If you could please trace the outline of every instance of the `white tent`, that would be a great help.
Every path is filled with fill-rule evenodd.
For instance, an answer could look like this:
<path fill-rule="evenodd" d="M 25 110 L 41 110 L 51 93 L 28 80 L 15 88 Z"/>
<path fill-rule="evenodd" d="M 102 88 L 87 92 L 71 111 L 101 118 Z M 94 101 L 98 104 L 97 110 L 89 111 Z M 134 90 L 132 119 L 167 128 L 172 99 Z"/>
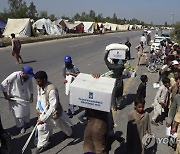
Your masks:
<path fill-rule="evenodd" d="M 104 24 L 105 29 L 110 30 L 111 30 L 111 26 L 110 23 L 107 22 L 105 23 Z"/>
<path fill-rule="evenodd" d="M 141 25 L 136 25 L 137 30 L 138 29 L 142 29 L 143 26 Z"/>
<path fill-rule="evenodd" d="M 34 28 L 35 26 L 38 30 L 42 30 L 44 25 L 44 28 L 45 26 L 46 32 L 50 35 L 60 35 L 64 33 L 64 32 L 61 26 L 60 25 L 58 26 L 56 25 L 49 19 L 42 18 L 42 19 L 37 20 L 33 25 Z"/>
<path fill-rule="evenodd" d="M 109 23 L 111 27 L 111 31 L 117 31 L 117 24 Z"/>
<path fill-rule="evenodd" d="M 126 25 L 117 25 L 117 30 L 119 31 L 123 31 L 128 30 L 129 24 L 124 24 Z"/>
<path fill-rule="evenodd" d="M 22 19 L 8 19 L 8 21 L 5 28 L 3 35 L 6 37 L 8 37 L 12 34 L 10 33 L 14 33 L 17 37 L 26 37 L 31 36 L 31 27 L 30 18 L 24 18 Z"/>
<path fill-rule="evenodd" d="M 94 22 L 82 22 L 84 26 L 84 32 L 87 33 L 94 33 Z"/>

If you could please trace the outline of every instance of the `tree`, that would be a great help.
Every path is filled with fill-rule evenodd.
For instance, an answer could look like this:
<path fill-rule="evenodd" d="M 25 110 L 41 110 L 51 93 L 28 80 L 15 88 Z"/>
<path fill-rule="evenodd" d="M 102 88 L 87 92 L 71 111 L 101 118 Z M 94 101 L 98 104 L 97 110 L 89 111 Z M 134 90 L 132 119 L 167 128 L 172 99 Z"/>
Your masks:
<path fill-rule="evenodd" d="M 153 22 L 151 20 L 151 26 L 153 26 Z"/>
<path fill-rule="evenodd" d="M 9 8 L 11 12 L 14 12 L 19 9 L 19 8 L 23 3 L 22 2 L 24 1 L 20 0 L 8 0 Z"/>
<path fill-rule="evenodd" d="M 68 20 L 69 22 L 70 18 L 64 15 L 61 17 L 61 18 L 65 20 Z"/>
<path fill-rule="evenodd" d="M 48 18 L 48 14 L 47 11 L 40 11 L 39 16 L 39 18 L 46 18 L 47 19 Z"/>
<path fill-rule="evenodd" d="M 14 12 L 14 17 L 17 18 L 27 18 L 28 16 L 27 11 L 28 13 L 28 8 L 25 2 L 23 2 L 23 4 L 17 9 L 19 10 L 16 10 L 15 14 Z"/>
<path fill-rule="evenodd" d="M 178 42 L 180 43 L 180 22 L 177 22 L 174 27 L 174 33 Z"/>
<path fill-rule="evenodd" d="M 113 15 L 112 22 L 116 24 L 117 24 L 117 16 L 115 12 Z"/>
<path fill-rule="evenodd" d="M 38 16 L 37 12 L 36 7 L 33 2 L 31 2 L 28 8 L 28 13 L 27 13 L 29 18 L 34 19 L 36 20 Z"/>
<path fill-rule="evenodd" d="M 81 16 L 77 13 L 76 14 L 73 18 L 73 20 L 77 20 L 77 21 L 81 20 Z"/>
<path fill-rule="evenodd" d="M 54 14 L 50 14 L 49 19 L 52 21 L 58 20 L 57 19 Z"/>
<path fill-rule="evenodd" d="M 92 10 L 90 10 L 89 16 L 91 17 L 89 18 L 95 19 L 96 15 L 94 11 Z"/>
<path fill-rule="evenodd" d="M 165 27 L 168 27 L 167 20 L 164 24 Z"/>
<path fill-rule="evenodd" d="M 104 19 L 102 13 L 100 14 L 98 14 L 97 19 L 98 22 L 104 22 Z"/>

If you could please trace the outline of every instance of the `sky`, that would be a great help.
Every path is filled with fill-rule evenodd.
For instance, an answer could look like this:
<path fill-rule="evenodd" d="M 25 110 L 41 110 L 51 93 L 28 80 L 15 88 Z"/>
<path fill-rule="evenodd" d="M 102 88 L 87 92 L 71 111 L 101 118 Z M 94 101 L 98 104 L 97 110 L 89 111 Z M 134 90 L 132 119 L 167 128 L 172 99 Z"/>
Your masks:
<path fill-rule="evenodd" d="M 97 15 L 101 13 L 103 14 L 103 17 L 108 17 L 106 16 L 112 17 L 115 12 L 118 18 L 123 18 L 130 19 L 135 18 L 139 20 L 148 23 L 154 22 L 152 23 L 157 24 L 163 24 L 167 21 L 169 25 L 173 23 L 173 19 L 174 17 L 174 22 L 180 21 L 180 0 L 24 0 L 27 4 L 28 5 L 29 5 L 29 3 L 33 1 L 36 6 L 36 8 L 38 12 L 43 11 L 47 11 L 49 15 L 50 14 L 55 14 L 55 16 L 60 18 L 64 15 L 69 17 L 71 18 L 77 13 L 81 14 L 83 12 L 89 13 L 90 10 L 93 10 L 96 14 Z M 4 8 L 8 9 L 8 0 L 0 0 L 0 12 L 3 12 Z"/>

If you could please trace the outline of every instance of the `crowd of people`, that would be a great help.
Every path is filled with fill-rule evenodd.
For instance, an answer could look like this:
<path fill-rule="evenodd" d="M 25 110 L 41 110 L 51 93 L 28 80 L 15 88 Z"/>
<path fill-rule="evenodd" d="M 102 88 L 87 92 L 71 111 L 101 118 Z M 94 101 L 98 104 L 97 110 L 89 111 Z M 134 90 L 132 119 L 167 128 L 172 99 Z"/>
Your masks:
<path fill-rule="evenodd" d="M 25 66 L 19 71 L 14 72 L 7 77 L 1 84 L 1 89 L 5 98 L 9 103 L 10 109 L 15 119 L 17 131 L 19 133 L 25 133 L 30 124 L 30 105 L 34 100 L 34 90 L 32 82 L 32 78 L 34 78 L 37 84 L 37 101 L 36 106 L 37 118 L 36 131 L 38 135 L 36 137 L 37 141 L 36 146 L 37 146 L 36 153 L 40 153 L 48 149 L 50 142 L 49 138 L 53 135 L 52 130 L 57 127 L 64 132 L 66 138 L 73 137 L 73 123 L 70 118 L 74 117 L 74 106 L 69 104 L 67 115 L 61 104 L 58 90 L 48 79 L 48 74 L 44 71 L 38 71 L 35 75 L 31 66 Z M 180 111 L 179 107 L 180 103 L 180 67 L 179 63 L 180 49 L 178 43 L 171 44 L 164 40 L 161 44 L 160 50 L 153 52 L 157 52 L 164 57 L 164 64 L 159 71 L 159 77 L 157 82 L 160 86 L 154 99 L 153 105 L 154 113 L 152 117 L 145 111 L 146 95 L 146 85 L 148 81 L 147 75 L 141 75 L 140 79 L 141 83 L 137 89 L 136 98 L 134 98 L 134 110 L 128 115 L 127 130 L 127 135 L 126 142 L 127 147 L 126 154 L 142 154 L 147 152 L 146 146 L 142 143 L 143 137 L 147 134 L 151 134 L 151 124 L 157 127 L 163 124 L 163 120 L 166 120 L 166 127 L 171 127 L 171 134 L 177 133 L 177 138 L 180 138 L 180 126 L 178 132 L 178 126 L 180 122 Z M 111 77 L 115 79 L 115 86 L 112 95 L 112 109 L 108 112 L 100 111 L 87 108 L 83 108 L 82 114 L 77 118 L 86 125 L 84 133 L 84 139 L 83 148 L 84 154 L 104 154 L 108 153 L 108 139 L 114 137 L 114 123 L 112 111 L 120 109 L 123 93 L 123 77 L 124 65 L 127 60 L 131 60 L 131 54 L 130 52 L 131 44 L 128 38 L 125 43 L 129 49 L 126 54 L 126 60 L 114 59 L 109 60 L 108 57 L 110 51 L 105 51 L 104 60 L 106 65 L 109 70 L 113 72 Z M 62 79 L 64 84 L 70 84 L 77 77 L 80 72 L 78 68 L 73 64 L 71 56 L 68 55 L 64 57 L 64 67 L 62 73 Z M 144 56 L 148 66 L 148 54 L 144 52 L 146 45 L 149 45 L 148 35 L 146 39 L 144 33 L 140 39 L 140 44 L 136 47 L 138 59 L 137 65 L 140 65 L 141 59 Z M 4 151 L 9 154 L 9 145 L 11 138 L 9 133 L 4 130 L 0 122 L 1 140 L 1 152 Z M 19 58 L 23 63 L 21 56 L 19 55 L 21 46 L 16 52 L 15 48 L 17 41 L 12 34 L 13 51 L 18 63 L 20 63 Z M 180 143 L 175 141 L 172 147 L 180 154 Z M 98 73 L 93 73 L 92 76 L 98 80 L 101 75 Z M 66 95 L 69 95 L 69 89 L 66 90 Z M 147 145 L 151 140 L 147 140 Z"/>

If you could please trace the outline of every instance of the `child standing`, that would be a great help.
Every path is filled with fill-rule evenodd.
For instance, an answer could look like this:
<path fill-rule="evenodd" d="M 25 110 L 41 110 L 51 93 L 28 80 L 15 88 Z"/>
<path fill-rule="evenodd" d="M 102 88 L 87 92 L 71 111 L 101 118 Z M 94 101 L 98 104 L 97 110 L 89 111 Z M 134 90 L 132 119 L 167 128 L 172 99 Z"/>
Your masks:
<path fill-rule="evenodd" d="M 145 101 L 146 93 L 146 83 L 148 82 L 148 78 L 147 75 L 141 75 L 140 79 L 141 81 L 141 82 L 137 90 L 136 98 L 137 96 L 137 98 L 142 97 Z"/>
<path fill-rule="evenodd" d="M 165 76 L 162 80 L 162 84 L 163 83 L 158 90 L 155 97 L 153 107 L 154 105 L 154 115 L 153 115 L 151 123 L 157 126 L 158 126 L 157 119 L 160 115 L 160 119 L 159 122 L 162 126 L 163 123 L 163 120 L 164 118 L 162 114 L 163 111 L 164 113 L 164 108 L 166 108 L 168 104 L 167 104 L 169 100 L 169 92 L 168 92 L 170 85 L 170 79 L 166 77 Z"/>
<path fill-rule="evenodd" d="M 134 109 L 135 109 L 128 117 L 127 134 L 127 154 L 143 154 L 144 152 L 144 148 L 142 144 L 142 139 L 144 135 L 151 132 L 150 124 L 150 120 L 149 115 L 148 113 L 144 111 L 145 100 L 141 97 L 137 98 L 134 104 Z"/>
<path fill-rule="evenodd" d="M 67 77 L 71 75 L 73 78 L 77 77 L 77 76 L 80 72 L 78 68 L 75 66 L 74 65 L 72 62 L 72 60 L 71 56 L 68 55 L 64 57 L 64 61 L 65 65 L 63 69 L 63 77 L 64 83 L 65 85 L 68 81 L 67 82 Z M 69 104 L 68 112 L 69 118 L 72 118 L 74 114 L 74 106 Z"/>

